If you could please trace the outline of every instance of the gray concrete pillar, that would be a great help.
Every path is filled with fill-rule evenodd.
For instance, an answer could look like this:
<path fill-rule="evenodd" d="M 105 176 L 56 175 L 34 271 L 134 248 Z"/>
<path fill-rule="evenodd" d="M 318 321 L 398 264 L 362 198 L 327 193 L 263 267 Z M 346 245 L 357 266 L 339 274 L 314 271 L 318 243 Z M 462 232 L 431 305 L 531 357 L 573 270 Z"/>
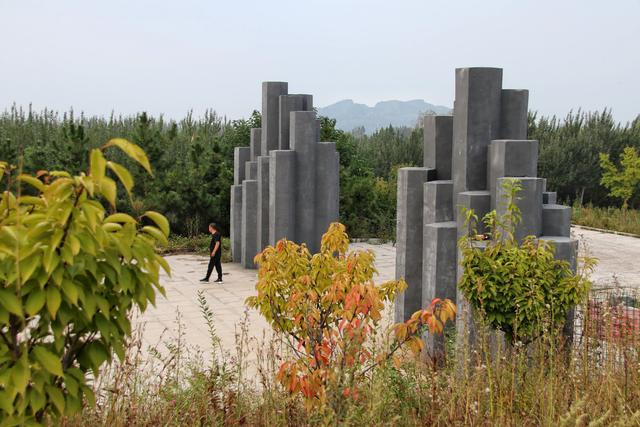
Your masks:
<path fill-rule="evenodd" d="M 233 262 L 237 263 L 241 262 L 242 232 L 242 185 L 232 185 L 230 197 L 231 201 L 230 218 L 230 238 L 232 257 Z"/>
<path fill-rule="evenodd" d="M 269 178 L 269 245 L 275 245 L 277 241 L 285 238 L 291 241 L 297 241 L 295 234 L 296 212 L 296 205 L 295 201 L 296 193 L 295 189 L 296 171 L 296 152 L 289 150 L 275 150 L 270 153 Z"/>
<path fill-rule="evenodd" d="M 436 180 L 424 183 L 424 202 L 423 223 L 426 224 L 449 221 L 453 221 L 454 217 L 453 211 L 454 207 L 453 200 L 453 184 L 451 180 Z M 436 175 L 439 176 L 439 174 L 436 169 Z"/>
<path fill-rule="evenodd" d="M 456 72 L 453 129 L 452 174 L 455 198 L 457 194 L 466 191 L 487 190 L 487 148 L 491 140 L 499 138 L 500 126 L 502 87 L 502 69 L 496 68 L 458 68 Z"/>
<path fill-rule="evenodd" d="M 250 134 L 250 147 L 251 151 L 250 160 L 255 162 L 260 155 L 261 157 L 261 136 L 262 128 L 252 128 Z"/>
<path fill-rule="evenodd" d="M 245 179 L 246 175 L 246 170 L 245 166 L 246 162 L 250 160 L 250 147 L 235 147 L 234 152 L 234 185 L 241 185 Z"/>
<path fill-rule="evenodd" d="M 491 210 L 490 205 L 490 195 L 489 191 L 468 191 L 457 194 L 457 203 L 454 208 L 458 213 L 457 219 L 458 231 L 458 238 L 470 232 L 464 225 L 465 217 L 459 213 L 463 207 L 467 210 L 473 210 L 475 214 L 478 218 L 477 231 L 478 234 L 483 234 L 487 231 L 482 222 L 482 218 Z"/>
<path fill-rule="evenodd" d="M 424 167 L 436 169 L 437 180 L 451 180 L 452 154 L 453 122 L 453 116 L 425 116 L 423 121 L 424 133 Z"/>
<path fill-rule="evenodd" d="M 244 268 L 251 269 L 255 268 L 254 259 L 257 254 L 257 214 L 258 184 L 256 180 L 245 180 L 242 185 L 242 238 L 241 263 Z"/>
<path fill-rule="evenodd" d="M 290 113 L 294 111 L 313 111 L 313 96 L 305 94 L 293 94 L 289 95 L 281 95 L 279 98 L 279 150 L 286 150 L 290 149 Z"/>
<path fill-rule="evenodd" d="M 423 206 L 424 183 L 435 179 L 436 173 L 435 169 L 412 167 L 398 169 L 397 188 L 396 263 L 396 279 L 404 279 L 408 285 L 407 289 L 396 297 L 395 304 L 395 322 L 405 322 L 413 313 L 421 308 L 422 298 Z"/>
<path fill-rule="evenodd" d="M 527 139 L 528 123 L 528 100 L 529 94 L 528 90 L 512 89 L 503 89 L 501 93 L 501 102 L 500 139 L 510 139 L 523 140 Z"/>
<path fill-rule="evenodd" d="M 318 252 L 319 246 L 315 243 L 319 240 L 316 235 L 315 223 L 316 201 L 316 150 L 318 133 L 315 112 L 292 112 L 290 122 L 290 134 L 291 148 L 296 154 L 296 177 L 295 181 L 296 191 L 296 223 L 295 235 L 298 243 L 306 243 L 312 253 Z"/>
<path fill-rule="evenodd" d="M 557 194 L 558 193 L 554 192 L 543 191 L 543 204 L 556 204 L 557 202 Z"/>
<path fill-rule="evenodd" d="M 506 181 L 512 179 L 516 179 L 520 182 L 521 189 L 516 196 L 515 204 L 520 210 L 522 221 L 515 226 L 514 234 L 514 238 L 520 242 L 528 235 L 539 236 L 542 234 L 542 192 L 543 180 L 539 178 L 523 177 L 518 178 L 506 177 L 497 179 L 496 205 L 497 203 L 496 211 L 499 216 L 506 214 L 506 195 L 503 186 Z"/>
<path fill-rule="evenodd" d="M 257 161 L 247 161 L 245 165 L 246 170 L 245 173 L 245 179 L 250 180 L 257 180 Z"/>
<path fill-rule="evenodd" d="M 340 174 L 339 155 L 337 151 L 335 142 L 320 142 L 316 146 L 316 224 L 315 224 L 317 244 L 320 248 L 321 237 L 327 230 L 330 224 L 339 220 L 339 199 L 340 183 L 339 178 Z"/>
<path fill-rule="evenodd" d="M 491 208 L 496 209 L 498 200 L 496 200 L 496 182 L 498 178 L 505 177 L 537 177 L 537 171 L 538 147 L 538 141 L 532 140 L 492 140 L 489 146 L 488 153 L 488 168 L 487 170 L 489 189 L 491 193 Z"/>
<path fill-rule="evenodd" d="M 269 226 L 270 222 L 269 215 L 270 185 L 269 161 L 271 157 L 267 156 L 259 156 L 257 162 L 257 175 L 258 189 L 257 212 L 257 251 L 260 252 L 269 245 Z"/>
<path fill-rule="evenodd" d="M 425 224 L 423 237 L 422 308 L 427 308 L 434 298 L 450 298 L 455 304 L 456 298 L 456 289 L 457 225 L 455 221 Z M 427 334 L 425 338 L 426 349 L 435 361 L 443 361 L 445 349 L 443 336 Z"/>
<path fill-rule="evenodd" d="M 555 204 L 543 204 L 542 209 L 542 236 L 558 236 L 569 237 L 570 235 L 571 217 L 572 207 Z"/>
<path fill-rule="evenodd" d="M 279 97 L 288 93 L 288 82 L 262 82 L 262 121 L 261 144 L 261 155 L 266 157 L 271 150 L 278 149 L 279 139 Z"/>

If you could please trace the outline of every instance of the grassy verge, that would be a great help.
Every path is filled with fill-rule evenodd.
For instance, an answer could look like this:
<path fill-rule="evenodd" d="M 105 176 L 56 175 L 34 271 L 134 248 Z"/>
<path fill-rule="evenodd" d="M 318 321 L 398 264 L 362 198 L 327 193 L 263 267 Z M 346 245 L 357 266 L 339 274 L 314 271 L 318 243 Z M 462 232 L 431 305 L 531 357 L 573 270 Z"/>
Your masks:
<path fill-rule="evenodd" d="M 400 366 L 386 364 L 371 372 L 362 386 L 358 398 L 345 398 L 346 410 L 338 420 L 328 407 L 306 409 L 298 395 L 291 395 L 273 379 L 286 350 L 277 338 L 256 342 L 246 337 L 250 326 L 246 320 L 237 327 L 235 352 L 226 352 L 220 346 L 211 311 L 201 296 L 201 308 L 212 346 L 204 352 L 188 347 L 180 337 L 180 317 L 176 320 L 177 338 L 148 349 L 142 348 L 140 331 L 130 345 L 124 362 L 114 364 L 95 385 L 98 405 L 92 408 L 87 407 L 81 415 L 61 421 L 66 426 L 103 425 L 115 426 L 196 425 L 350 425 L 395 426 L 434 425 L 574 426 L 599 425 L 631 426 L 640 424 L 640 340 L 637 331 L 621 333 L 620 317 L 632 312 L 619 310 L 619 301 L 607 296 L 596 299 L 592 296 L 590 303 L 578 313 L 581 332 L 568 352 L 559 351 L 555 339 L 546 339 L 534 346 L 492 347 L 481 337 L 479 346 L 472 359 L 456 354 L 453 347 L 444 368 L 435 369 L 406 354 Z M 250 369 L 247 360 L 254 360 L 257 352 L 257 365 Z"/>
<path fill-rule="evenodd" d="M 209 252 L 208 250 L 210 242 L 211 236 L 207 234 L 200 234 L 200 235 L 189 237 L 177 235 L 171 235 L 169 238 L 169 243 L 167 246 L 158 248 L 158 252 L 163 255 L 167 255 L 185 253 L 192 253 L 205 256 L 208 256 Z M 223 236 L 222 243 L 222 262 L 231 262 L 230 240 Z"/>
<path fill-rule="evenodd" d="M 618 208 L 600 208 L 589 205 L 585 206 L 573 205 L 572 222 L 578 225 L 582 225 L 597 228 L 640 235 L 640 211 L 632 209 L 623 210 Z"/>

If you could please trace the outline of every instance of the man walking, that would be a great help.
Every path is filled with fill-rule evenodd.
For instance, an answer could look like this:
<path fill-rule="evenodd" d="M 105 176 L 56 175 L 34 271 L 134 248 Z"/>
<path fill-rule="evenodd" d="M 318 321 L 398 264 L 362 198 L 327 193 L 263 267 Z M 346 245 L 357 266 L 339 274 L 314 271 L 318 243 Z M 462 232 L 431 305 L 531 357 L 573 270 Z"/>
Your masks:
<path fill-rule="evenodd" d="M 209 248 L 210 258 L 205 278 L 201 279 L 200 282 L 208 282 L 214 267 L 215 267 L 218 277 L 214 283 L 223 283 L 222 277 L 221 256 L 222 247 L 221 240 L 221 235 L 216 224 L 211 222 L 208 229 L 212 236 Z"/>

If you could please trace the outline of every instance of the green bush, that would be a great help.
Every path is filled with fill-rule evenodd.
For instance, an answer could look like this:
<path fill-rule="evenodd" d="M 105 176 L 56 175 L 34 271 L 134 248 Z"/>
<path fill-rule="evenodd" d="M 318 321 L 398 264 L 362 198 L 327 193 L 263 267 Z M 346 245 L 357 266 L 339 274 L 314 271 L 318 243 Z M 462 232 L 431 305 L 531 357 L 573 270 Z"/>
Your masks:
<path fill-rule="evenodd" d="M 494 210 L 482 218 L 491 238 L 487 240 L 476 240 L 478 219 L 472 210 L 463 210 L 470 233 L 458 241 L 462 256 L 463 275 L 458 286 L 472 306 L 490 326 L 503 331 L 508 342 L 513 343 L 517 341 L 528 343 L 540 336 L 547 330 L 555 331 L 564 324 L 568 310 L 584 300 L 591 285 L 585 274 L 573 274 L 568 263 L 554 258 L 554 248 L 547 242 L 528 235 L 521 244 L 514 238 L 513 231 L 522 218 L 515 202 L 520 186 L 516 178 L 505 183 L 506 213 L 499 217 Z M 593 267 L 593 260 L 585 260 L 585 273 Z"/>
<path fill-rule="evenodd" d="M 43 421 L 47 415 L 56 417 L 81 411 L 85 399 L 91 403 L 95 399 L 87 379 L 90 370 L 96 378 L 104 361 L 110 360 L 114 351 L 121 360 L 125 353 L 125 338 L 131 334 L 130 312 L 137 307 L 142 310 L 155 301 L 156 291 L 164 292 L 159 282 L 159 268 L 169 272 L 168 264 L 154 250 L 156 243 L 166 243 L 170 227 L 165 217 L 154 211 L 145 212 L 137 219 L 116 211 L 117 190 L 116 181 L 108 176 L 109 171 L 129 193 L 134 183 L 130 172 L 120 164 L 107 160 L 102 152 L 114 145 L 151 173 L 148 158 L 139 147 L 125 140 L 115 139 L 97 149 L 91 149 L 88 173 L 74 176 L 62 171 L 41 171 L 36 175 L 21 174 L 20 169 L 0 161 L 0 178 L 8 190 L 3 192 L 0 203 L 0 416 L 3 425 L 30 424 Z"/>

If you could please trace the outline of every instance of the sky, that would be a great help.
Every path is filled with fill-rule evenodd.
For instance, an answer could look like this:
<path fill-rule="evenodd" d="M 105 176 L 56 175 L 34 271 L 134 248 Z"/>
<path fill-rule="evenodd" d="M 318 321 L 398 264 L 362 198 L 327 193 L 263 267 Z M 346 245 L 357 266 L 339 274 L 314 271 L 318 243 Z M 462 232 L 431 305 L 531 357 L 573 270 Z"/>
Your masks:
<path fill-rule="evenodd" d="M 615 119 L 625 123 L 640 114 L 640 0 L 505 0 L 501 1 L 359 0 L 152 0 L 40 0 L 0 0 L 0 111 L 15 103 L 23 106 L 82 111 L 89 115 L 132 114 L 142 111 L 179 119 L 192 109 L 196 115 L 210 108 L 232 119 L 250 116 L 251 110 L 261 108 L 261 81 L 288 81 L 290 93 L 313 93 L 315 106 L 322 107 L 346 98 L 373 106 L 377 101 L 423 99 L 432 104 L 453 106 L 455 67 L 488 66 L 504 68 L 504 88 L 529 88 L 530 109 L 545 115 L 565 116 L 569 111 L 611 109 Z"/>

